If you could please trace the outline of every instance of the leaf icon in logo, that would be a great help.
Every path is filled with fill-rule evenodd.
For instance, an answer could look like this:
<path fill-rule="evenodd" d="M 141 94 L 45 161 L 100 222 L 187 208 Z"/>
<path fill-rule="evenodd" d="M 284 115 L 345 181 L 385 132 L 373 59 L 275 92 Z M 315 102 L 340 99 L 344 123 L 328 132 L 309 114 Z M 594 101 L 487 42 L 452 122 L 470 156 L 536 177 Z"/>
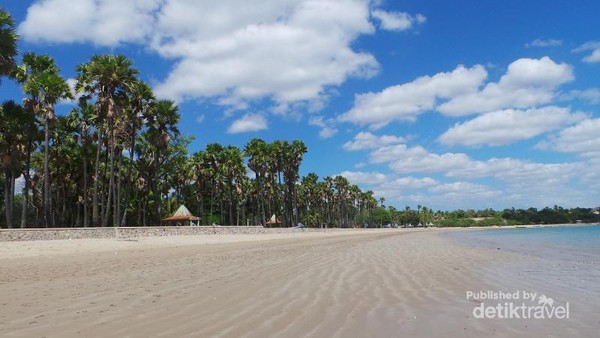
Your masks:
<path fill-rule="evenodd" d="M 555 301 L 551 298 L 546 296 L 547 295 L 542 294 L 539 299 L 538 302 L 538 304 L 544 306 L 548 306 L 552 307 L 554 305 Z"/>

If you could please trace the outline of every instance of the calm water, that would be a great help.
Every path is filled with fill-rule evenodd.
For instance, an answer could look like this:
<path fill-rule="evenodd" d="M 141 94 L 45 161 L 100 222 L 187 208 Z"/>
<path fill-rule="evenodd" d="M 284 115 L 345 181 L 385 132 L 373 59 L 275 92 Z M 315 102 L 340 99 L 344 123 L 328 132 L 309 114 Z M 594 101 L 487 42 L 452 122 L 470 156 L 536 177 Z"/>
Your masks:
<path fill-rule="evenodd" d="M 555 287 L 585 290 L 600 296 L 600 226 L 596 225 L 587 226 L 567 226 L 505 229 L 487 229 L 483 230 L 450 232 L 445 234 L 465 245 L 478 247 L 482 247 L 514 253 L 524 258 L 515 263 L 514 272 L 526 280 Z"/>

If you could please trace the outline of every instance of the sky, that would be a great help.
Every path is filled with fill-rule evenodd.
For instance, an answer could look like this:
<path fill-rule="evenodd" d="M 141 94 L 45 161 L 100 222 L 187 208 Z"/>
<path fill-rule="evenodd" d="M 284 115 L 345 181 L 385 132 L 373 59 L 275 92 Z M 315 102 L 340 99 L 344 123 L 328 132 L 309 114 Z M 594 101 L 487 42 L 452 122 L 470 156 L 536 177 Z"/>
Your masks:
<path fill-rule="evenodd" d="M 76 65 L 87 62 L 93 54 L 111 53 L 127 55 L 158 97 L 176 100 L 182 113 L 181 132 L 195 137 L 189 149 L 192 153 L 214 142 L 243 147 L 251 138 L 303 140 L 308 148 L 300 173 L 316 172 L 320 177 L 342 175 L 365 190 L 371 190 L 395 207 L 423 205 L 439 210 L 495 208 L 592 207 L 600 207 L 600 32 L 597 17 L 600 7 L 598 0 L 503 0 L 422 0 L 418 1 L 366 0 L 129 0 L 2 0 L 1 5 L 10 12 L 18 23 L 19 51 L 49 54 L 55 58 L 64 77 L 73 81 Z M 5 79 L 0 86 L 0 100 L 23 98 L 18 86 Z M 64 101 L 58 109 L 67 112 L 73 105 Z"/>

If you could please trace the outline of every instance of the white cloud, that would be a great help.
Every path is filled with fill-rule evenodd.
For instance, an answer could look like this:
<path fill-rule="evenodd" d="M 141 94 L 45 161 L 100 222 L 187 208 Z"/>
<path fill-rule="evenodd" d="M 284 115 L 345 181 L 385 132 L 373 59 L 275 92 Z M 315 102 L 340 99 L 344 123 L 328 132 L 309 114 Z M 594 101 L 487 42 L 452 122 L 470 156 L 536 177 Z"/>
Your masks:
<path fill-rule="evenodd" d="M 434 186 L 439 183 L 434 179 L 429 177 L 418 178 L 412 177 L 402 177 L 386 182 L 385 187 L 390 189 L 405 190 L 409 190 L 420 189 Z"/>
<path fill-rule="evenodd" d="M 410 29 L 415 25 L 424 23 L 426 21 L 426 17 L 420 14 L 414 15 L 414 16 L 408 13 L 402 12 L 398 12 L 392 11 L 390 12 L 378 9 L 374 9 L 371 13 L 373 17 L 380 21 L 380 28 L 385 30 L 396 31 L 402 31 Z"/>
<path fill-rule="evenodd" d="M 490 177 L 514 184 L 526 182 L 530 184 L 534 182 L 543 182 L 540 184 L 549 184 L 555 182 L 563 182 L 573 177 L 581 167 L 581 163 L 539 163 L 510 158 L 492 158 L 484 161 L 474 160 L 464 153 L 448 153 L 438 154 L 430 152 L 420 146 L 410 147 L 402 145 L 385 146 L 371 152 L 369 159 L 371 163 L 381 164 L 386 163 L 394 172 L 402 174 L 418 173 L 441 173 L 448 177 L 455 177 L 472 179 Z"/>
<path fill-rule="evenodd" d="M 564 63 L 558 64 L 548 57 L 537 59 L 521 58 L 510 64 L 506 73 L 497 83 L 488 83 L 482 90 L 455 97 L 449 101 L 440 105 L 437 110 L 446 115 L 455 116 L 487 112 L 507 108 L 527 108 L 547 103 L 554 99 L 556 95 L 555 91 L 557 87 L 574 79 L 572 67 Z"/>
<path fill-rule="evenodd" d="M 324 119 L 322 116 L 317 116 L 309 119 L 309 125 L 317 126 L 321 128 L 319 132 L 319 137 L 322 139 L 326 139 L 330 138 L 334 136 L 338 133 L 338 129 L 332 126 L 333 122 L 334 121 Z"/>
<path fill-rule="evenodd" d="M 411 190 L 427 188 L 440 184 L 435 179 L 428 177 L 419 178 L 413 177 L 405 177 L 393 178 L 393 176 L 388 175 L 378 172 L 347 171 L 344 171 L 338 175 L 346 177 L 352 184 L 379 185 L 378 189 L 381 190 L 385 189 L 390 190 Z"/>
<path fill-rule="evenodd" d="M 72 43 L 91 43 L 99 45 L 112 47 L 123 43 L 141 43 L 151 34 L 154 21 L 154 13 L 159 7 L 161 0 L 131 0 L 127 1 L 117 0 L 42 0 L 34 3 L 28 8 L 25 20 L 18 28 L 19 34 L 27 41 L 33 42 Z"/>
<path fill-rule="evenodd" d="M 560 46 L 564 43 L 563 42 L 562 40 L 554 39 L 537 39 L 525 45 L 529 48 L 532 47 L 555 47 Z"/>
<path fill-rule="evenodd" d="M 490 145 L 495 146 L 509 144 L 518 141 L 528 139 L 579 121 L 586 117 L 581 113 L 571 113 L 568 108 L 552 106 L 525 110 L 508 109 L 484 114 L 466 122 L 456 124 L 437 139 L 442 143 L 448 145 L 460 145 L 471 146 Z"/>
<path fill-rule="evenodd" d="M 391 135 L 387 135 L 377 136 L 369 132 L 359 132 L 354 138 L 354 140 L 346 142 L 343 146 L 344 149 L 348 151 L 353 151 L 378 148 L 386 145 L 402 143 L 406 141 L 406 138 Z"/>
<path fill-rule="evenodd" d="M 373 163 L 389 163 L 389 167 L 396 172 L 401 173 L 444 172 L 455 169 L 462 168 L 468 164 L 470 160 L 467 155 L 460 153 L 447 153 L 440 155 L 428 152 L 425 148 L 418 146 L 410 148 L 403 144 L 398 145 L 385 146 L 375 150 L 370 154 L 370 161 Z"/>
<path fill-rule="evenodd" d="M 319 132 L 319 137 L 322 139 L 327 139 L 332 137 L 336 135 L 338 131 L 338 129 L 330 127 L 323 127 Z"/>
<path fill-rule="evenodd" d="M 532 185 L 536 182 L 543 184 L 552 184 L 567 181 L 575 175 L 581 164 L 576 163 L 540 163 L 511 158 L 494 158 L 483 161 L 470 160 L 465 166 L 451 170 L 445 173 L 449 177 L 475 178 L 492 177 L 511 184 L 523 185 L 523 189 L 527 189 L 527 185 Z"/>
<path fill-rule="evenodd" d="M 340 121 L 351 122 L 361 125 L 370 125 L 375 128 L 383 126 L 395 120 L 408 121 L 414 121 L 419 114 L 434 108 L 438 98 L 451 98 L 462 94 L 471 93 L 477 90 L 487 76 L 487 72 L 482 65 L 478 65 L 470 68 L 459 66 L 451 72 L 439 73 L 433 76 L 422 76 L 411 82 L 386 88 L 382 91 L 377 93 L 368 93 L 356 95 L 354 105 L 352 109 L 339 117 Z"/>
<path fill-rule="evenodd" d="M 205 115 L 203 114 L 196 116 L 196 122 L 199 124 L 203 123 L 203 122 L 205 119 Z"/>
<path fill-rule="evenodd" d="M 592 104 L 600 104 L 600 88 L 589 88 L 591 89 L 579 90 L 573 90 L 568 93 L 561 98 L 569 100 L 572 99 L 580 99 L 585 100 Z"/>
<path fill-rule="evenodd" d="M 158 96 L 182 100 L 207 97 L 216 98 L 215 102 L 235 108 L 246 108 L 248 102 L 268 98 L 278 105 L 283 103 L 306 102 L 309 107 L 321 107 L 328 96 L 327 91 L 332 87 L 340 85 L 350 77 L 370 77 L 378 72 L 379 64 L 371 53 L 353 50 L 352 45 L 359 36 L 376 32 L 370 18 L 371 1 L 365 0 L 278 0 L 262 1 L 260 5 L 243 0 L 220 1 L 216 0 L 197 1 L 191 0 L 133 0 L 124 2 L 120 0 L 38 0 L 29 7 L 26 19 L 19 27 L 19 32 L 28 42 L 73 43 L 92 43 L 98 45 L 112 47 L 128 43 L 140 44 L 164 58 L 174 60 L 175 64 L 167 78 L 157 84 L 155 91 Z"/>
<path fill-rule="evenodd" d="M 500 195 L 498 191 L 493 190 L 486 186 L 469 182 L 461 181 L 457 182 L 442 184 L 433 187 L 428 190 L 434 193 L 442 194 L 447 197 L 458 195 L 476 195 L 478 199 L 482 197 L 489 198 Z"/>
<path fill-rule="evenodd" d="M 548 141 L 540 143 L 538 146 L 539 148 L 563 152 L 576 153 L 586 157 L 600 158 L 600 118 L 595 119 L 587 119 L 574 126 L 564 129 L 554 138 Z"/>
<path fill-rule="evenodd" d="M 350 171 L 344 171 L 338 175 L 344 177 L 353 184 L 362 184 L 371 185 L 383 183 L 387 180 L 387 176 L 384 174 L 376 172 L 366 172 L 358 171 L 354 172 Z"/>
<path fill-rule="evenodd" d="M 600 62 L 600 41 L 590 41 L 573 50 L 575 52 L 591 52 L 592 53 L 583 58 L 584 63 L 585 62 L 592 63 Z"/>
<path fill-rule="evenodd" d="M 151 45 L 161 56 L 180 60 L 166 79 L 156 88 L 159 95 L 181 99 L 211 96 L 223 96 L 228 101 L 246 101 L 269 97 L 278 103 L 321 100 L 326 87 L 340 85 L 349 77 L 370 77 L 378 71 L 379 64 L 371 54 L 353 51 L 350 44 L 360 35 L 373 33 L 374 29 L 369 20 L 369 6 L 367 1 L 278 1 L 264 1 L 260 6 L 248 1 L 195 1 L 171 0 L 165 4 L 158 21 L 158 31 Z M 198 20 L 197 13 L 202 13 L 202 20 Z"/>
<path fill-rule="evenodd" d="M 386 164 L 392 169 L 392 173 L 373 172 L 354 174 L 357 182 L 370 185 L 376 194 L 396 203 L 416 203 L 439 208 L 466 208 L 551 206 L 556 204 L 567 206 L 588 205 L 591 196 L 580 192 L 600 186 L 597 172 L 600 167 L 600 157 L 590 158 L 587 162 L 541 163 L 512 158 L 493 158 L 485 160 L 475 160 L 463 153 L 432 153 L 420 146 L 411 147 L 401 144 L 381 147 L 372 151 L 370 155 L 370 163 Z M 566 133 L 570 135 L 588 135 L 590 140 L 598 132 L 596 122 Z M 419 178 L 411 176 L 398 177 L 397 175 L 412 174 L 419 175 L 426 172 L 440 174 L 451 180 L 443 181 L 429 177 Z M 585 151 L 599 146 L 583 141 L 577 151 Z M 594 190 L 591 194 L 600 197 Z"/>
<path fill-rule="evenodd" d="M 263 115 L 257 113 L 255 114 L 250 113 L 243 116 L 243 117 L 233 122 L 228 129 L 227 133 L 234 134 L 248 132 L 253 132 L 268 129 L 268 123 L 266 119 Z"/>

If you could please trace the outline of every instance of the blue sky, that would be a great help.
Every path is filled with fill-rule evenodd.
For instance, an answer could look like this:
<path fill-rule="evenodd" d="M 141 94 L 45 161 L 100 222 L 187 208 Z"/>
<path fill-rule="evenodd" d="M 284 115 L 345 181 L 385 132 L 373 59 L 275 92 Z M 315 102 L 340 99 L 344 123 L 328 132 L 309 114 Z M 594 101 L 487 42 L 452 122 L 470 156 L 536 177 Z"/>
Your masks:
<path fill-rule="evenodd" d="M 595 207 L 600 205 L 600 38 L 597 28 L 598 1 L 489 1 L 475 0 L 453 1 L 283 0 L 261 1 L 259 5 L 243 0 L 220 1 L 166 0 L 55 0 L 25 1 L 7 0 L 2 5 L 12 13 L 19 26 L 20 52 L 50 53 L 57 61 L 66 79 L 75 77 L 74 67 L 98 53 L 118 53 L 128 55 L 159 96 L 177 100 L 182 114 L 181 131 L 196 138 L 190 150 L 197 150 L 212 142 L 242 146 L 252 138 L 302 140 L 310 147 L 302 168 L 302 173 L 315 172 L 322 176 L 341 174 L 364 189 L 371 189 L 397 207 L 424 205 L 435 209 L 573 206 Z M 0 99 L 20 99 L 22 94 L 8 79 L 1 84 Z M 60 108 L 70 110 L 68 102 Z"/>

